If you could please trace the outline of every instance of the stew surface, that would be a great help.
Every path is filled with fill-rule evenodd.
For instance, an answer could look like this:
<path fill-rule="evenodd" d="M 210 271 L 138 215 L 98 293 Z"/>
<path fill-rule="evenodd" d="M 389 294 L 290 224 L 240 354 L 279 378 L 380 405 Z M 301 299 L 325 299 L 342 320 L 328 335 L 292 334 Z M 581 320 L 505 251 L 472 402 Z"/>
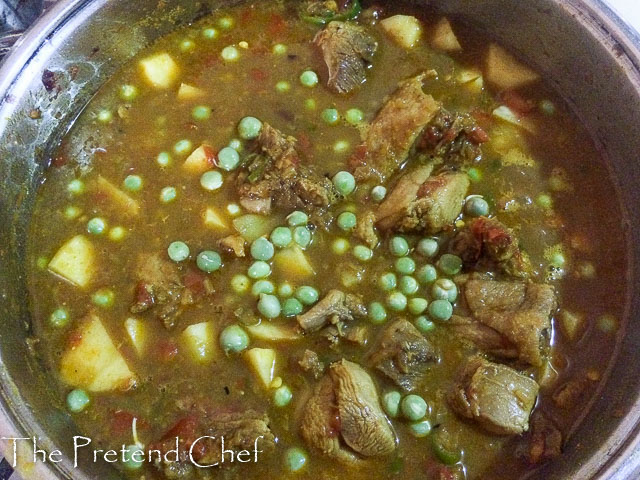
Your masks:
<path fill-rule="evenodd" d="M 80 430 L 105 449 L 129 446 L 117 465 L 130 478 L 296 478 L 512 479 L 561 454 L 568 434 L 601 384 L 614 347 L 626 295 L 622 218 L 604 163 L 583 128 L 539 75 L 483 34 L 449 19 L 418 12 L 400 2 L 379 3 L 267 1 L 220 11 L 172 34 L 140 53 L 102 88 L 58 147 L 40 191 L 30 236 L 30 287 L 36 348 L 60 391 L 60 408 L 71 412 Z M 236 461 L 221 457 L 222 438 Z M 177 445 L 180 456 L 159 458 Z"/>

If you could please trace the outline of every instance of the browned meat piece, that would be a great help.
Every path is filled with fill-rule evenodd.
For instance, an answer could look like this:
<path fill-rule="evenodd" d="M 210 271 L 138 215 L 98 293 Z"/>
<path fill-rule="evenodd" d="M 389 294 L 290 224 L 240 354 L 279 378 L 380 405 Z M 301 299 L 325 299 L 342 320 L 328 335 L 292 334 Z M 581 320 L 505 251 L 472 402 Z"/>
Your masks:
<path fill-rule="evenodd" d="M 447 166 L 459 168 L 479 159 L 482 153 L 479 145 L 488 140 L 488 135 L 476 123 L 469 114 L 451 113 L 442 108 L 425 129 L 417 143 L 417 152 L 425 152 L 435 159 L 441 159 Z"/>
<path fill-rule="evenodd" d="M 396 448 L 396 438 L 388 420 L 381 408 L 375 386 L 369 374 L 358 365 L 349 361 L 343 360 L 331 365 L 329 371 L 318 383 L 311 398 L 305 405 L 301 426 L 301 434 L 309 446 L 329 456 L 346 463 L 357 462 L 360 458 L 391 454 Z"/>
<path fill-rule="evenodd" d="M 249 157 L 246 169 L 239 174 L 237 180 L 237 187 L 241 205 L 250 212 L 268 215 L 275 204 L 278 208 L 289 209 L 311 207 L 326 208 L 341 197 L 329 179 L 300 164 L 301 158 L 296 148 L 297 142 L 295 138 L 285 135 L 265 122 L 255 144 L 258 152 Z"/>
<path fill-rule="evenodd" d="M 366 315 L 366 311 L 359 298 L 353 295 L 344 293 L 338 290 L 330 290 L 326 296 L 307 312 L 297 316 L 298 323 L 305 332 L 317 331 L 328 323 L 335 324 L 342 320 L 353 320 L 355 316 L 362 316 Z"/>
<path fill-rule="evenodd" d="M 402 177 L 388 198 L 381 204 L 377 214 L 377 226 L 382 230 L 393 230 L 403 232 L 417 232 L 429 234 L 435 234 L 450 226 L 461 213 L 464 201 L 470 182 L 466 174 L 455 172 L 448 172 L 431 177 L 427 173 L 431 171 L 431 166 L 422 166 Z"/>
<path fill-rule="evenodd" d="M 363 325 L 353 325 L 345 331 L 344 337 L 347 341 L 363 346 L 367 344 L 368 338 L 368 328 Z"/>
<path fill-rule="evenodd" d="M 182 311 L 184 304 L 188 302 L 191 296 L 185 294 L 185 290 L 178 267 L 175 263 L 166 260 L 159 254 L 144 253 L 139 255 L 135 269 L 137 281 L 134 302 L 130 308 L 131 313 L 136 314 L 146 312 L 150 312 L 163 323 L 166 328 L 170 328 L 174 326 L 177 318 Z"/>
<path fill-rule="evenodd" d="M 366 81 L 366 71 L 372 61 L 378 46 L 377 41 L 367 31 L 364 27 L 351 23 L 334 21 L 316 35 L 314 42 L 321 50 L 329 72 L 328 85 L 330 89 L 338 93 L 349 93 Z"/>
<path fill-rule="evenodd" d="M 465 365 L 455 385 L 449 393 L 448 400 L 450 406 L 458 414 L 466 418 L 475 420 L 487 430 L 492 433 L 502 435 L 521 434 L 529 429 L 529 417 L 534 406 L 539 389 L 538 384 L 530 378 L 507 366 L 489 362 L 480 357 L 475 357 Z"/>
<path fill-rule="evenodd" d="M 372 212 L 368 212 L 362 215 L 359 215 L 354 233 L 354 236 L 359 239 L 370 248 L 373 249 L 378 245 L 379 239 L 375 227 L 376 215 Z"/>
<path fill-rule="evenodd" d="M 480 323 L 470 318 L 454 315 L 450 321 L 451 328 L 461 337 L 470 342 L 483 351 L 502 358 L 518 358 L 518 350 L 506 337 L 495 330 Z"/>
<path fill-rule="evenodd" d="M 383 181 L 389 177 L 405 163 L 416 140 L 428 123 L 433 119 L 440 109 L 440 104 L 431 97 L 423 92 L 423 80 L 429 73 L 424 73 L 401 83 L 398 89 L 393 93 L 379 112 L 364 136 L 364 143 L 357 156 L 352 159 L 352 163 L 356 178 L 360 180 L 371 179 Z"/>
<path fill-rule="evenodd" d="M 236 256 L 237 257 L 245 257 L 245 241 L 243 237 L 239 235 L 230 235 L 219 240 L 218 243 L 219 247 L 225 252 Z"/>
<path fill-rule="evenodd" d="M 316 380 L 324 373 L 324 364 L 320 361 L 319 357 L 316 352 L 306 349 L 304 353 L 298 363 L 305 372 L 310 372 Z"/>
<path fill-rule="evenodd" d="M 532 464 L 537 464 L 543 461 L 555 458 L 561 455 L 562 451 L 563 437 L 560 431 L 542 412 L 536 411 L 531 418 L 531 429 L 528 438 L 529 445 L 526 456 L 528 461 Z"/>
<path fill-rule="evenodd" d="M 559 408 L 566 409 L 575 409 L 580 407 L 579 402 L 589 384 L 589 380 L 585 377 L 578 378 L 573 378 L 561 386 L 553 393 L 552 397 L 554 402 Z"/>
<path fill-rule="evenodd" d="M 167 460 L 161 462 L 156 460 L 156 467 L 163 471 L 167 478 L 175 478 L 175 472 L 189 472 L 193 464 L 189 456 L 189 451 L 193 445 L 193 459 L 201 465 L 216 466 L 226 464 L 222 460 L 222 438 L 224 438 L 224 447 L 235 452 L 246 450 L 253 452 L 256 448 L 264 453 L 272 450 L 275 445 L 275 438 L 269 427 L 269 419 L 266 415 L 250 410 L 242 412 L 228 412 L 205 414 L 194 414 L 183 418 L 179 421 L 157 442 L 150 445 L 149 450 L 159 450 Z M 176 436 L 179 440 L 179 451 L 178 458 L 174 455 L 164 455 L 169 451 L 176 448 Z"/>
<path fill-rule="evenodd" d="M 484 271 L 488 269 L 497 268 L 508 274 L 516 277 L 525 278 L 530 275 L 532 268 L 527 255 L 520 250 L 517 238 L 512 230 L 508 228 L 496 219 L 480 217 L 465 226 L 452 240 L 449 248 L 451 252 L 461 257 L 467 267 Z"/>
<path fill-rule="evenodd" d="M 431 364 L 438 361 L 438 357 L 433 346 L 428 341 L 411 323 L 404 319 L 400 319 L 387 327 L 382 334 L 379 341 L 370 357 L 370 362 L 375 368 L 383 373 L 406 391 L 411 391 L 415 389 L 426 373 L 426 371 Z"/>

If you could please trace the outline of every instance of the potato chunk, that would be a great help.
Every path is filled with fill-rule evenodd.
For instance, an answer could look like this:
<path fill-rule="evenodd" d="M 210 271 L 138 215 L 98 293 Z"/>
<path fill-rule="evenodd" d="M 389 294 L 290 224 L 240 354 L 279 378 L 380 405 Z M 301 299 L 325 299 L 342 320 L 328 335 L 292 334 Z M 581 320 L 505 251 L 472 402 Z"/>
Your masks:
<path fill-rule="evenodd" d="M 129 318 L 125 321 L 124 325 L 131 342 L 139 356 L 143 355 L 145 350 L 147 339 L 147 328 L 145 324 L 142 320 L 134 318 Z"/>
<path fill-rule="evenodd" d="M 189 173 L 194 174 L 201 174 L 215 167 L 215 161 L 216 153 L 212 147 L 203 144 L 191 153 L 183 164 L 183 169 Z"/>
<path fill-rule="evenodd" d="M 224 220 L 222 215 L 213 207 L 207 207 L 203 215 L 203 221 L 204 225 L 212 229 L 217 230 L 226 230 L 229 228 L 227 224 Z"/>
<path fill-rule="evenodd" d="M 407 49 L 414 47 L 420 39 L 422 32 L 422 26 L 420 21 L 413 16 L 401 15 L 396 15 L 385 19 L 380 22 L 382 29 L 399 45 Z"/>
<path fill-rule="evenodd" d="M 115 186 L 113 183 L 101 176 L 96 179 L 94 190 L 108 197 L 112 204 L 122 210 L 126 215 L 137 216 L 140 211 L 140 206 L 138 202 L 122 190 Z"/>
<path fill-rule="evenodd" d="M 463 50 L 447 18 L 443 18 L 436 24 L 432 41 L 432 46 L 437 49 L 447 52 L 453 52 Z"/>
<path fill-rule="evenodd" d="M 539 80 L 540 76 L 528 67 L 524 65 L 509 53 L 501 47 L 492 43 L 489 47 L 486 62 L 486 66 L 485 77 L 487 81 L 504 90 L 513 89 L 532 83 Z"/>
<path fill-rule="evenodd" d="M 244 353 L 244 357 L 259 381 L 264 388 L 269 388 L 274 378 L 276 359 L 276 353 L 274 349 L 252 348 Z"/>
<path fill-rule="evenodd" d="M 167 53 L 159 53 L 142 59 L 139 64 L 143 74 L 147 81 L 154 87 L 164 89 L 169 88 L 175 81 L 179 72 L 178 66 L 171 56 Z"/>
<path fill-rule="evenodd" d="M 177 98 L 182 101 L 194 100 L 202 97 L 206 93 L 201 89 L 188 84 L 182 83 L 179 89 L 177 94 Z"/>
<path fill-rule="evenodd" d="M 60 365 L 60 373 L 63 381 L 71 386 L 82 388 L 94 392 L 103 392 L 117 390 L 124 390 L 132 386 L 135 381 L 135 377 L 121 354 L 117 349 L 98 316 L 91 313 L 71 336 L 69 345 L 63 354 Z"/>
<path fill-rule="evenodd" d="M 212 322 L 202 322 L 188 327 L 181 333 L 181 338 L 193 360 L 200 363 L 206 363 L 212 360 L 216 352 L 216 347 L 215 330 Z"/>
<path fill-rule="evenodd" d="M 84 288 L 89 284 L 93 276 L 95 269 L 95 250 L 93 245 L 84 235 L 77 235 L 66 242 L 56 253 L 48 265 L 49 270 L 59 275 L 75 285 Z"/>
<path fill-rule="evenodd" d="M 275 267 L 282 273 L 289 278 L 296 279 L 301 279 L 306 278 L 315 274 L 315 272 L 307 257 L 301 248 L 296 245 L 293 245 L 280 251 L 275 255 L 274 260 Z"/>

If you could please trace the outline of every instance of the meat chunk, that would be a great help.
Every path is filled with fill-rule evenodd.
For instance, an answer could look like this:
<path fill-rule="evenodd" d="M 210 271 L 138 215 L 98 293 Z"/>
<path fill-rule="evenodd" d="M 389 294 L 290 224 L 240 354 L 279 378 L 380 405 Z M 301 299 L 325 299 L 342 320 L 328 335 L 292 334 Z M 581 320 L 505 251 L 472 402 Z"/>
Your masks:
<path fill-rule="evenodd" d="M 371 364 L 406 391 L 411 391 L 416 388 L 426 373 L 429 366 L 439 359 L 433 346 L 411 323 L 404 319 L 400 319 L 387 327 L 382 334 L 378 343 L 370 357 Z"/>
<path fill-rule="evenodd" d="M 241 205 L 250 212 L 268 215 L 274 205 L 280 208 L 289 209 L 311 207 L 326 208 L 341 197 L 329 178 L 315 173 L 311 168 L 300 164 L 301 158 L 296 148 L 297 140 L 293 137 L 285 135 L 265 122 L 255 143 L 256 153 L 250 156 L 245 169 L 237 177 L 237 187 Z"/>
<path fill-rule="evenodd" d="M 585 377 L 579 377 L 571 379 L 556 390 L 554 392 L 552 396 L 555 405 L 562 409 L 574 409 L 580 407 L 579 403 L 589 385 L 589 380 Z"/>
<path fill-rule="evenodd" d="M 538 384 L 530 378 L 507 366 L 489 362 L 480 357 L 475 357 L 465 365 L 455 385 L 449 393 L 448 398 L 449 405 L 457 413 L 466 418 L 475 420 L 487 430 L 492 433 L 503 435 L 521 434 L 529 429 L 529 417 L 534 406 L 539 389 Z"/>
<path fill-rule="evenodd" d="M 319 32 L 313 42 L 320 48 L 329 73 L 328 85 L 330 89 L 338 93 L 350 93 L 366 81 L 366 72 L 370 65 L 379 44 L 369 32 L 363 27 L 352 23 L 333 21 L 328 24 L 326 28 Z"/>
<path fill-rule="evenodd" d="M 137 314 L 150 311 L 167 329 L 173 327 L 185 304 L 189 302 L 190 296 L 185 291 L 178 266 L 164 258 L 159 254 L 142 253 L 138 257 L 135 269 L 137 282 L 134 301 L 130 308 L 131 313 Z"/>
<path fill-rule="evenodd" d="M 360 240 L 370 248 L 373 249 L 378 245 L 379 239 L 375 229 L 376 215 L 372 212 L 368 212 L 362 215 L 359 215 L 354 233 L 354 236 Z"/>
<path fill-rule="evenodd" d="M 431 166 L 421 166 L 401 178 L 391 194 L 381 205 L 377 213 L 377 226 L 382 230 L 393 230 L 403 232 L 417 232 L 429 234 L 435 234 L 450 226 L 461 213 L 465 197 L 470 184 L 467 175 L 459 172 L 448 172 L 430 177 Z"/>
<path fill-rule="evenodd" d="M 527 255 L 519 249 L 518 240 L 513 231 L 494 218 L 481 217 L 474 220 L 457 233 L 450 243 L 450 251 L 460 257 L 468 268 L 474 268 L 480 271 L 496 268 L 512 276 L 526 278 L 530 275 L 532 268 Z"/>
<path fill-rule="evenodd" d="M 488 353 L 508 358 L 517 358 L 522 362 L 536 366 L 541 366 L 549 346 L 551 324 L 550 319 L 557 307 L 555 292 L 551 286 L 543 284 L 472 279 L 464 283 L 464 297 L 471 312 L 472 319 L 461 326 L 457 323 L 452 326 L 459 334 L 472 341 L 479 342 L 478 346 L 486 348 Z M 496 334 L 503 339 L 498 342 Z M 489 333 L 489 329 L 494 333 Z"/>
<path fill-rule="evenodd" d="M 315 379 L 320 378 L 324 372 L 325 366 L 320 360 L 318 354 L 312 350 L 306 349 L 298 363 L 302 369 L 306 372 L 310 372 Z"/>
<path fill-rule="evenodd" d="M 364 135 L 364 142 L 358 154 L 351 160 L 357 180 L 375 179 L 380 182 L 387 179 L 405 163 L 414 144 L 419 135 L 440 110 L 440 104 L 434 100 L 432 96 L 423 93 L 423 81 L 429 73 L 423 73 L 400 84 L 398 88 L 388 99 Z"/>
<path fill-rule="evenodd" d="M 562 433 L 546 415 L 539 411 L 535 411 L 531 418 L 531 429 L 527 439 L 528 445 L 526 456 L 527 460 L 532 464 L 538 464 L 543 461 L 555 458 L 561 455 L 563 440 Z"/>
<path fill-rule="evenodd" d="M 359 298 L 353 295 L 337 290 L 331 290 L 326 294 L 324 298 L 308 311 L 306 313 L 297 316 L 297 320 L 300 327 L 307 332 L 317 331 L 328 323 L 335 324 L 342 320 L 352 321 L 355 316 L 362 316 L 366 315 L 366 311 Z"/>
<path fill-rule="evenodd" d="M 245 257 L 245 241 L 243 237 L 239 235 L 230 235 L 219 240 L 218 244 L 223 251 L 227 253 L 231 254 L 239 258 Z"/>
<path fill-rule="evenodd" d="M 388 420 L 381 408 L 376 388 L 369 374 L 357 364 L 344 360 L 331 364 L 329 371 L 318 383 L 310 400 L 306 403 L 301 424 L 301 434 L 309 446 L 344 463 L 355 463 L 362 457 L 369 457 L 392 454 L 396 446 L 396 438 Z"/>

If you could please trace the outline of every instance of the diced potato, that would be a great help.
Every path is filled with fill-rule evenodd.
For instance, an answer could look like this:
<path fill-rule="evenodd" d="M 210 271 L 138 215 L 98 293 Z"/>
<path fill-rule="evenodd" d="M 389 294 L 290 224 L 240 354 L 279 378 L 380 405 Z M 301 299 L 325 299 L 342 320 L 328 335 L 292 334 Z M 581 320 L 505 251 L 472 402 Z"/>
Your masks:
<path fill-rule="evenodd" d="M 501 47 L 492 43 L 489 47 L 486 62 L 486 66 L 485 77 L 487 81 L 504 90 L 513 89 L 532 83 L 539 80 L 540 76 L 528 67 L 524 65 L 509 53 Z"/>
<path fill-rule="evenodd" d="M 237 232 L 248 242 L 252 242 L 258 238 L 269 234 L 278 225 L 279 221 L 278 219 L 271 216 L 265 216 L 253 214 L 248 214 L 235 218 L 233 221 L 233 225 Z"/>
<path fill-rule="evenodd" d="M 562 309 L 559 314 L 560 323 L 562 331 L 567 337 L 572 342 L 576 340 L 580 332 L 584 322 L 584 315 L 580 315 L 567 310 Z"/>
<path fill-rule="evenodd" d="M 292 245 L 278 252 L 274 258 L 274 266 L 287 278 L 294 279 L 302 279 L 314 275 L 315 272 L 307 257 L 301 248 L 296 245 Z"/>
<path fill-rule="evenodd" d="M 398 44 L 403 47 L 408 49 L 414 47 L 420 39 L 422 32 L 422 24 L 418 19 L 412 16 L 402 15 L 396 15 L 380 21 L 380 25 L 385 32 Z"/>
<path fill-rule="evenodd" d="M 276 353 L 274 349 L 252 348 L 244 353 L 244 357 L 260 382 L 264 388 L 269 388 L 274 378 L 276 359 Z"/>
<path fill-rule="evenodd" d="M 185 101 L 198 99 L 204 96 L 205 92 L 201 89 L 188 84 L 182 83 L 178 91 L 177 98 L 182 101 Z"/>
<path fill-rule="evenodd" d="M 181 333 L 181 338 L 194 361 L 201 363 L 206 363 L 212 360 L 216 352 L 216 342 L 214 326 L 212 322 L 202 322 L 188 327 Z"/>
<path fill-rule="evenodd" d="M 456 75 L 456 79 L 459 83 L 464 84 L 471 82 L 481 77 L 483 75 L 480 71 L 472 69 L 462 70 Z"/>
<path fill-rule="evenodd" d="M 140 210 L 140 206 L 138 202 L 126 193 L 117 187 L 108 180 L 101 176 L 98 176 L 95 186 L 96 191 L 105 195 L 126 214 L 134 216 L 138 215 Z"/>
<path fill-rule="evenodd" d="M 159 53 L 142 59 L 139 63 L 143 74 L 148 82 L 154 87 L 163 89 L 168 88 L 175 82 L 179 72 L 178 66 L 171 56 L 167 53 Z"/>
<path fill-rule="evenodd" d="M 448 19 L 447 18 L 443 18 L 436 24 L 432 41 L 432 45 L 434 48 L 448 52 L 460 51 L 462 48 L 454 32 Z"/>
<path fill-rule="evenodd" d="M 508 107 L 503 105 L 497 108 L 492 112 L 493 116 L 503 121 L 519 127 L 531 133 L 535 134 L 537 130 L 537 126 L 533 119 L 525 117 L 520 117 L 512 110 Z"/>
<path fill-rule="evenodd" d="M 252 337 L 259 340 L 276 342 L 287 341 L 293 341 L 302 339 L 302 337 L 295 329 L 288 325 L 281 325 L 263 321 L 259 324 L 246 327 Z"/>
<path fill-rule="evenodd" d="M 211 207 L 207 207 L 203 215 L 203 221 L 206 226 L 213 229 L 218 230 L 226 230 L 229 228 L 223 218 L 215 208 Z"/>
<path fill-rule="evenodd" d="M 134 318 L 129 318 L 125 320 L 124 326 L 131 341 L 139 356 L 143 356 L 147 341 L 147 328 L 145 324 L 142 320 Z"/>
<path fill-rule="evenodd" d="M 95 250 L 93 245 L 84 235 L 77 235 L 69 240 L 59 249 L 51 260 L 48 265 L 49 270 L 61 276 L 72 283 L 82 288 L 86 287 L 90 283 L 95 271 Z"/>
<path fill-rule="evenodd" d="M 74 387 L 82 388 L 94 392 L 102 392 L 127 389 L 134 384 L 135 378 L 122 355 L 115 346 L 99 317 L 92 313 L 83 321 L 78 330 L 72 333 L 69 346 L 62 356 L 60 367 L 61 376 L 64 382 Z"/>
<path fill-rule="evenodd" d="M 216 153 L 214 149 L 207 145 L 203 144 L 191 153 L 183 164 L 183 169 L 189 173 L 194 174 L 201 174 L 215 167 L 215 161 Z"/>

